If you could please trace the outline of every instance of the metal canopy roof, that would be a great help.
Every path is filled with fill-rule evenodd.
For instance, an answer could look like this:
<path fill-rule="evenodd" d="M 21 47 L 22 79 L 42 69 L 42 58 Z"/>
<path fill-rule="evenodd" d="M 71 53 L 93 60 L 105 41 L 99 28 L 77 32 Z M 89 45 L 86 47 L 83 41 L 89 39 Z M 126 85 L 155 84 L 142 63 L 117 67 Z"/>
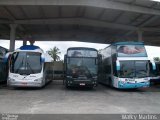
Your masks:
<path fill-rule="evenodd" d="M 159 37 L 160 33 L 160 4 L 149 0 L 0 0 L 0 39 L 10 39 L 10 24 L 18 24 L 16 31 L 16 39 L 32 39 L 38 41 L 78 41 L 100 43 L 110 43 L 116 41 L 138 41 L 137 30 L 143 32 L 143 40 L 146 44 L 153 45 L 160 45 Z"/>

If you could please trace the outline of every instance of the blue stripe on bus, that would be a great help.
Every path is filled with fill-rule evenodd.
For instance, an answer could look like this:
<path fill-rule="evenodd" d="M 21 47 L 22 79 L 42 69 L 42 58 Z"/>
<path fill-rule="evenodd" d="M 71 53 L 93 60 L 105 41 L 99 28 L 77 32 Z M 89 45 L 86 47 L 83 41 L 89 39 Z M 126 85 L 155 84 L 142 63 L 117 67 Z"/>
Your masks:
<path fill-rule="evenodd" d="M 113 45 L 144 45 L 144 43 L 142 42 L 115 42 L 117 43 L 113 43 Z"/>
<path fill-rule="evenodd" d="M 126 83 L 122 84 L 119 80 L 118 84 L 118 88 L 135 88 L 148 87 L 150 86 L 150 82 L 136 83 Z"/>
<path fill-rule="evenodd" d="M 26 45 L 21 47 L 20 46 L 20 50 L 31 50 L 40 49 L 40 47 L 32 45 Z"/>
<path fill-rule="evenodd" d="M 45 62 L 45 58 L 43 57 L 41 57 L 41 61 L 42 63 Z"/>

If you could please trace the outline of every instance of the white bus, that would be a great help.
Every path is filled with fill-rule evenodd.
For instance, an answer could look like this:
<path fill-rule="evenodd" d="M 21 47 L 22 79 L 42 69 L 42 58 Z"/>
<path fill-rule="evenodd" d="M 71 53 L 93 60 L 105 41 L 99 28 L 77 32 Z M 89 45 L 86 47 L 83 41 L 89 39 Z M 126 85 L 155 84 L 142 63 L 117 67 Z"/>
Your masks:
<path fill-rule="evenodd" d="M 52 79 L 52 62 L 50 61 L 46 61 L 45 56 L 45 55 L 42 49 L 37 46 L 31 45 L 25 45 L 16 50 L 10 55 L 9 60 L 9 71 L 8 78 L 7 82 L 8 86 L 15 87 L 41 87 L 43 86 Z"/>
<path fill-rule="evenodd" d="M 123 89 L 132 88 L 149 87 L 150 86 L 149 67 L 149 60 L 143 43 L 141 42 L 118 42 L 113 44 L 101 50 L 100 53 L 102 57 L 102 58 L 99 63 L 99 66 L 98 79 L 100 83 L 106 84 L 114 87 L 117 88 Z"/>

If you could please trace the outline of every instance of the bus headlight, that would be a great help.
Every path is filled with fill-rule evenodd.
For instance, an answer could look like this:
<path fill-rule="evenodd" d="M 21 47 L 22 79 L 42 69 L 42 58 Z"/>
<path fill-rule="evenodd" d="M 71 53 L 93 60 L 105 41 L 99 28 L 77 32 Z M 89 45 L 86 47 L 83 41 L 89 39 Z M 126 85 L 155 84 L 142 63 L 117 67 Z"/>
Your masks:
<path fill-rule="evenodd" d="M 97 80 L 97 76 L 96 76 L 92 78 L 94 79 L 93 80 L 97 81 L 95 80 Z"/>
<path fill-rule="evenodd" d="M 144 80 L 149 81 L 149 78 L 144 78 Z"/>
<path fill-rule="evenodd" d="M 122 84 L 125 84 L 127 82 L 123 81 L 119 81 L 121 85 Z"/>
<path fill-rule="evenodd" d="M 16 80 L 9 77 L 8 80 L 9 81 L 14 82 Z"/>
<path fill-rule="evenodd" d="M 68 78 L 72 78 L 72 76 L 65 76 Z"/>
<path fill-rule="evenodd" d="M 33 80 L 36 82 L 42 82 L 43 79 L 41 78 Z"/>

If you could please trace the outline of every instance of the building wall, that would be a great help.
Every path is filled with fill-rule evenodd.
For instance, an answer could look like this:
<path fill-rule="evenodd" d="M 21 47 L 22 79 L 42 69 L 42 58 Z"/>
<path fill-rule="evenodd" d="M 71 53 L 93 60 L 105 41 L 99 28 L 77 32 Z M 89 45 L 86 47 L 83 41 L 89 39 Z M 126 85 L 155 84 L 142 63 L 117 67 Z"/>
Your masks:
<path fill-rule="evenodd" d="M 53 64 L 53 79 L 56 80 L 60 80 L 64 79 L 64 65 L 63 61 L 54 61 Z"/>

